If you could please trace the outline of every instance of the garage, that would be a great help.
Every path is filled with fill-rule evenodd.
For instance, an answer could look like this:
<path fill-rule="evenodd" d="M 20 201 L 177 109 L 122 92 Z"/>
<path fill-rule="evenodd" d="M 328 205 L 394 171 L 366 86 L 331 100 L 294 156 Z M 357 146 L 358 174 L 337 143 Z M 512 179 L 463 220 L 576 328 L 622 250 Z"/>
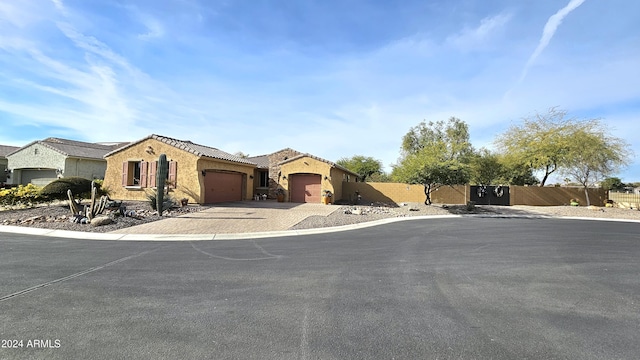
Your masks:
<path fill-rule="evenodd" d="M 322 199 L 321 176 L 316 174 L 296 174 L 290 176 L 290 182 L 291 202 L 306 203 L 320 203 Z"/>
<path fill-rule="evenodd" d="M 205 203 L 214 203 L 240 201 L 242 200 L 243 179 L 243 175 L 242 173 L 206 171 L 204 179 L 205 193 Z"/>
<path fill-rule="evenodd" d="M 25 185 L 30 183 L 37 186 L 44 186 L 57 179 L 56 170 L 52 169 L 36 169 L 24 170 L 24 169 L 20 171 L 21 173 L 21 178 L 20 183 Z"/>

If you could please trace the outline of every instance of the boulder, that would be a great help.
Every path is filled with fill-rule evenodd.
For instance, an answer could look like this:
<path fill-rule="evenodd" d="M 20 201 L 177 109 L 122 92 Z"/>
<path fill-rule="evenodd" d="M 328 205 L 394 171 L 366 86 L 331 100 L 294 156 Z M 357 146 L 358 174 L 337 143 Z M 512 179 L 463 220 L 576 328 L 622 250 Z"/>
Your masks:
<path fill-rule="evenodd" d="M 111 224 L 113 221 L 110 217 L 106 216 L 100 216 L 91 220 L 91 226 L 95 227 L 104 225 Z"/>

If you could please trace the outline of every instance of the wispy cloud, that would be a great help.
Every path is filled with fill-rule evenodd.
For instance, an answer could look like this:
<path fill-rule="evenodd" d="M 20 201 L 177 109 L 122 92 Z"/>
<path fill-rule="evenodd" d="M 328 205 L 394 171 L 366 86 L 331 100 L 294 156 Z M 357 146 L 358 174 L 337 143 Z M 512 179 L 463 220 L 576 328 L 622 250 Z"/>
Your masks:
<path fill-rule="evenodd" d="M 62 0 L 51 0 L 57 10 L 64 15 L 68 15 L 67 9 L 66 8 Z"/>
<path fill-rule="evenodd" d="M 585 2 L 585 0 L 571 0 L 565 7 L 561 9 L 549 18 L 544 27 L 542 36 L 535 50 L 528 60 L 524 68 L 520 77 L 519 82 L 523 81 L 527 75 L 530 68 L 534 63 L 538 57 L 548 45 L 560 25 L 566 16 Z"/>
<path fill-rule="evenodd" d="M 140 11 L 136 6 L 130 5 L 132 6 L 126 6 L 126 8 L 134 19 L 139 22 L 144 26 L 146 32 L 136 35 L 141 40 L 150 40 L 156 38 L 162 38 L 165 34 L 165 28 L 161 21 L 160 21 L 155 17 L 147 13 Z"/>
<path fill-rule="evenodd" d="M 505 26 L 509 22 L 513 15 L 509 13 L 502 13 L 494 16 L 487 17 L 481 20 L 480 25 L 474 28 L 466 28 L 456 34 L 449 36 L 446 40 L 447 44 L 461 51 L 468 51 L 481 49 L 491 37 L 496 32 Z"/>

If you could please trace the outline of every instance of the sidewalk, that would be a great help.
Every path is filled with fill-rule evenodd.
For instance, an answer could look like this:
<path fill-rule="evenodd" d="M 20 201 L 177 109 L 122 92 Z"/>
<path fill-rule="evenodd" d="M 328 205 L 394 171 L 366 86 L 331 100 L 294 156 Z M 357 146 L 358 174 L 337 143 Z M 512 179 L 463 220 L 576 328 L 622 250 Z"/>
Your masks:
<path fill-rule="evenodd" d="M 248 201 L 220 204 L 212 208 L 197 212 L 131 227 L 110 232 L 111 234 L 220 234 L 261 232 L 286 230 L 310 216 L 327 216 L 341 207 L 341 206 L 306 203 L 302 204 L 294 203 L 280 203 L 272 201 Z"/>

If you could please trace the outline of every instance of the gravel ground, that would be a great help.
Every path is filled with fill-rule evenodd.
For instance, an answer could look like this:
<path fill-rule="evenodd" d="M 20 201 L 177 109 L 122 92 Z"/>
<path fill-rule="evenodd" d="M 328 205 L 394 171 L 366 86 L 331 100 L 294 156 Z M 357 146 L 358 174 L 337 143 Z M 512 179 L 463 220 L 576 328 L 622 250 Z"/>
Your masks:
<path fill-rule="evenodd" d="M 336 226 L 354 224 L 388 218 L 431 215 L 472 214 L 541 216 L 611 218 L 640 220 L 640 211 L 620 208 L 598 208 L 594 210 L 586 207 L 558 206 L 548 207 L 520 206 L 476 206 L 473 211 L 468 211 L 464 205 L 446 205 L 436 204 L 429 206 L 419 203 L 410 203 L 403 206 L 389 206 L 385 204 L 376 204 L 372 206 L 343 206 L 328 216 L 312 216 L 295 225 L 290 229 L 304 229 Z M 63 203 L 26 209 L 4 210 L 0 211 L 0 225 L 11 225 L 63 230 L 94 232 L 108 232 L 163 219 L 152 211 L 146 202 L 124 202 L 128 211 L 133 210 L 141 219 L 109 215 L 115 221 L 111 224 L 97 227 L 86 224 L 73 223 L 69 220 L 70 214 L 68 206 Z M 184 207 L 176 208 L 163 214 L 163 217 L 179 216 L 188 213 L 207 209 L 207 206 L 191 205 Z"/>
<path fill-rule="evenodd" d="M 607 218 L 640 220 L 640 211 L 620 208 L 599 208 L 593 209 L 586 207 L 560 206 L 543 207 L 529 206 L 476 206 L 473 211 L 468 211 L 464 205 L 447 205 L 435 204 L 428 206 L 421 203 L 410 203 L 405 206 L 394 207 L 382 206 L 344 206 L 328 216 L 312 216 L 295 225 L 290 229 L 303 229 L 347 225 L 394 217 L 399 217 L 433 215 L 470 214 L 537 216 Z M 359 207 L 362 211 L 362 215 L 348 214 Z"/>
<path fill-rule="evenodd" d="M 169 211 L 164 211 L 162 217 L 158 216 L 156 211 L 153 211 L 147 202 L 130 201 L 126 201 L 122 203 L 130 214 L 131 210 L 137 218 L 131 217 L 123 217 L 116 214 L 116 210 L 111 211 L 107 210 L 102 215 L 107 215 L 114 221 L 111 224 L 95 227 L 88 224 L 71 223 L 71 213 L 68 205 L 63 202 L 31 208 L 10 210 L 4 209 L 0 210 L 0 225 L 24 226 L 28 227 L 75 231 L 94 232 L 98 232 L 103 233 L 155 221 L 168 217 L 178 216 L 208 208 L 207 206 L 190 205 L 183 207 L 174 208 Z"/>

